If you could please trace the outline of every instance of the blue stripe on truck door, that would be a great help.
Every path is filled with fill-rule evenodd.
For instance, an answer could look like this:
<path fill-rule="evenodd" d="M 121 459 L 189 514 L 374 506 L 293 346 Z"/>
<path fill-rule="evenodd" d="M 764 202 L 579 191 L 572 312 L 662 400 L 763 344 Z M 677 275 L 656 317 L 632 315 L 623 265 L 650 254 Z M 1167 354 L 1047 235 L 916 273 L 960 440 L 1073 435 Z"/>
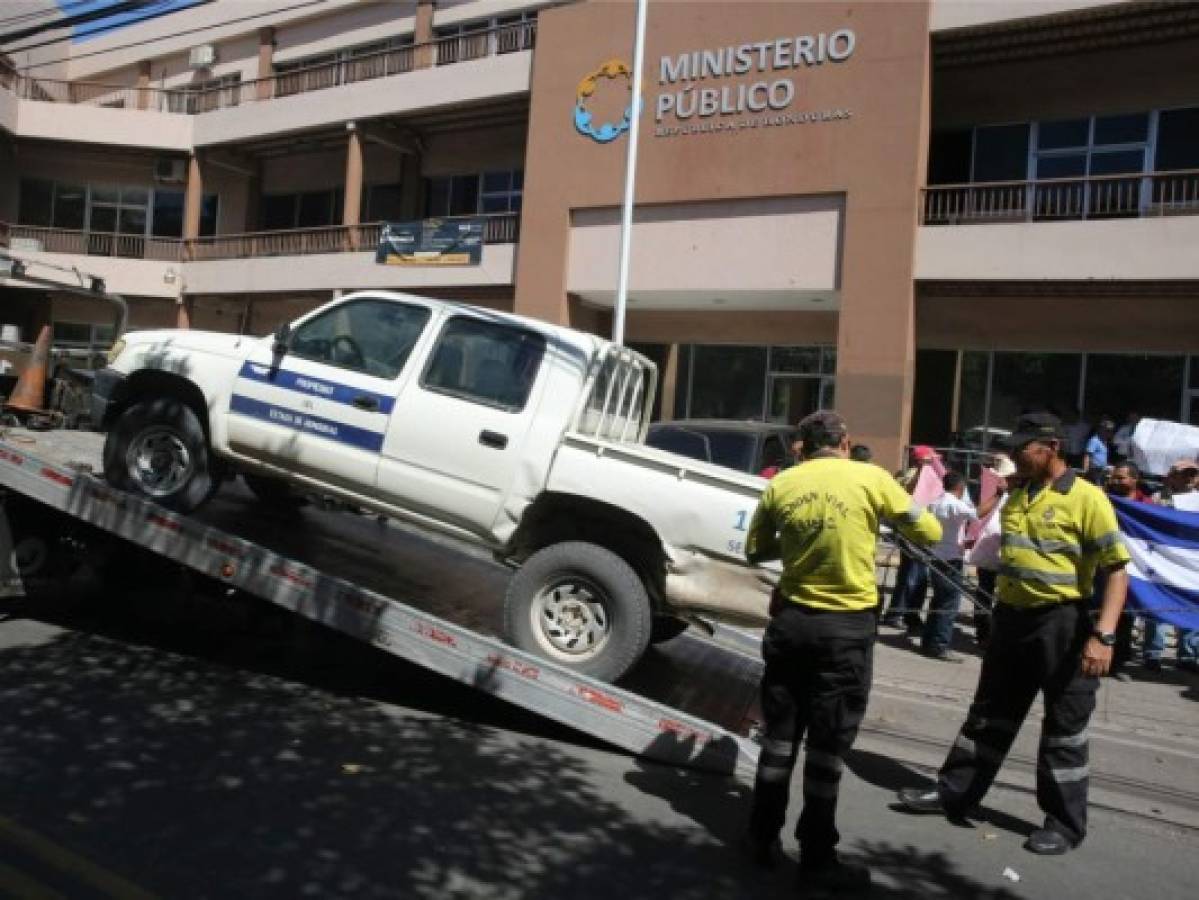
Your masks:
<path fill-rule="evenodd" d="M 310 434 L 377 453 L 381 450 L 385 433 L 356 427 L 334 420 L 305 413 L 234 393 L 230 402 L 230 412 Z"/>
<path fill-rule="evenodd" d="M 395 397 L 282 369 L 247 361 L 243 365 L 237 377 L 292 391 L 305 395 L 347 405 L 354 405 L 354 401 L 364 396 L 375 400 L 378 405 L 377 412 L 388 416 L 395 406 Z"/>

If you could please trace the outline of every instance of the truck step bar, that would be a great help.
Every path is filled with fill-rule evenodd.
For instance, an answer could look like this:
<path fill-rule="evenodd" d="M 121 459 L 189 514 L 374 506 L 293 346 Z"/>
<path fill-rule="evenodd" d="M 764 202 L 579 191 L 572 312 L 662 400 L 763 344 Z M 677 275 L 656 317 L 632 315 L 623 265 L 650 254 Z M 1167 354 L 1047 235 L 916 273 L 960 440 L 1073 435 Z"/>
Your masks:
<path fill-rule="evenodd" d="M 727 774 L 752 776 L 759 748 L 746 734 L 752 727 L 752 711 L 760 666 L 750 655 L 723 644 L 684 635 L 648 656 L 624 681 L 625 688 L 605 684 L 506 645 L 495 638 L 424 610 L 336 573 L 337 544 L 307 553 L 312 562 L 272 549 L 195 516 L 182 516 L 109 486 L 91 473 L 99 471 L 103 436 L 89 432 L 8 430 L 0 433 L 0 488 L 36 501 L 284 609 L 368 643 L 398 657 L 464 683 L 645 758 Z M 0 506 L 0 576 L 11 583 L 12 531 Z M 343 523 L 356 516 L 314 513 Z M 307 531 L 308 513 L 302 527 L 281 530 Z"/>

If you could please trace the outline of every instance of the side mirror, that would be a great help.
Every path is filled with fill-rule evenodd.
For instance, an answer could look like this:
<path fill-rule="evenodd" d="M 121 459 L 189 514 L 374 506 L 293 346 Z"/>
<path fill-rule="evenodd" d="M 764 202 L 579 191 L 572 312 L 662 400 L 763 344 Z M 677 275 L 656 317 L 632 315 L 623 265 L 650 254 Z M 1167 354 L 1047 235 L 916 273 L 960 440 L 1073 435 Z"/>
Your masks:
<path fill-rule="evenodd" d="M 286 354 L 289 348 L 289 344 L 291 335 L 291 328 L 289 323 L 280 324 L 274 333 L 273 352 L 275 356 L 282 356 Z"/>

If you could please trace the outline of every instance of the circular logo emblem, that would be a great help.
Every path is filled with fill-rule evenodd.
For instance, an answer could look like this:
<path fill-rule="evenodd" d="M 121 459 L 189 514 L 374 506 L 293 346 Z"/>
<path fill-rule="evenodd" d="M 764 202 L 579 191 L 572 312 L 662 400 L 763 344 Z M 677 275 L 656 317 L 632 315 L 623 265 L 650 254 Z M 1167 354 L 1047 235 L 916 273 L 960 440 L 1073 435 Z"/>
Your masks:
<path fill-rule="evenodd" d="M 631 95 L 632 72 L 629 65 L 618 59 L 611 59 L 604 63 L 596 70 L 585 77 L 578 86 L 574 111 L 574 123 L 577 131 L 599 143 L 607 143 L 613 141 L 630 128 L 634 111 L 635 100 L 631 99 L 620 120 L 616 122 L 595 124 L 593 115 L 588 108 L 588 104 L 602 81 L 612 81 L 623 79 L 628 82 Z"/>

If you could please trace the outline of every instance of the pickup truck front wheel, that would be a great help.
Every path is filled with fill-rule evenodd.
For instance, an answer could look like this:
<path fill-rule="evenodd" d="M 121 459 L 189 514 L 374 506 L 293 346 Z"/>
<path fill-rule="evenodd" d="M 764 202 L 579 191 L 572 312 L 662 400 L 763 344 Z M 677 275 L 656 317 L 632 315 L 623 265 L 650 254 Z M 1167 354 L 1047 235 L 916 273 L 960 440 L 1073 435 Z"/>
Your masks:
<path fill-rule="evenodd" d="M 196 414 L 184 403 L 169 397 L 136 402 L 120 415 L 106 437 L 103 456 L 105 478 L 111 485 L 140 495 L 178 512 L 189 512 L 199 507 L 214 494 L 219 482 L 213 474 L 207 438 Z"/>
<path fill-rule="evenodd" d="M 601 680 L 614 681 L 626 672 L 643 654 L 649 642 L 652 624 L 651 606 L 644 585 L 633 569 L 620 557 L 601 546 L 584 542 L 563 542 L 535 552 L 513 576 L 505 600 L 505 630 L 508 641 L 522 650 L 530 651 Z"/>

